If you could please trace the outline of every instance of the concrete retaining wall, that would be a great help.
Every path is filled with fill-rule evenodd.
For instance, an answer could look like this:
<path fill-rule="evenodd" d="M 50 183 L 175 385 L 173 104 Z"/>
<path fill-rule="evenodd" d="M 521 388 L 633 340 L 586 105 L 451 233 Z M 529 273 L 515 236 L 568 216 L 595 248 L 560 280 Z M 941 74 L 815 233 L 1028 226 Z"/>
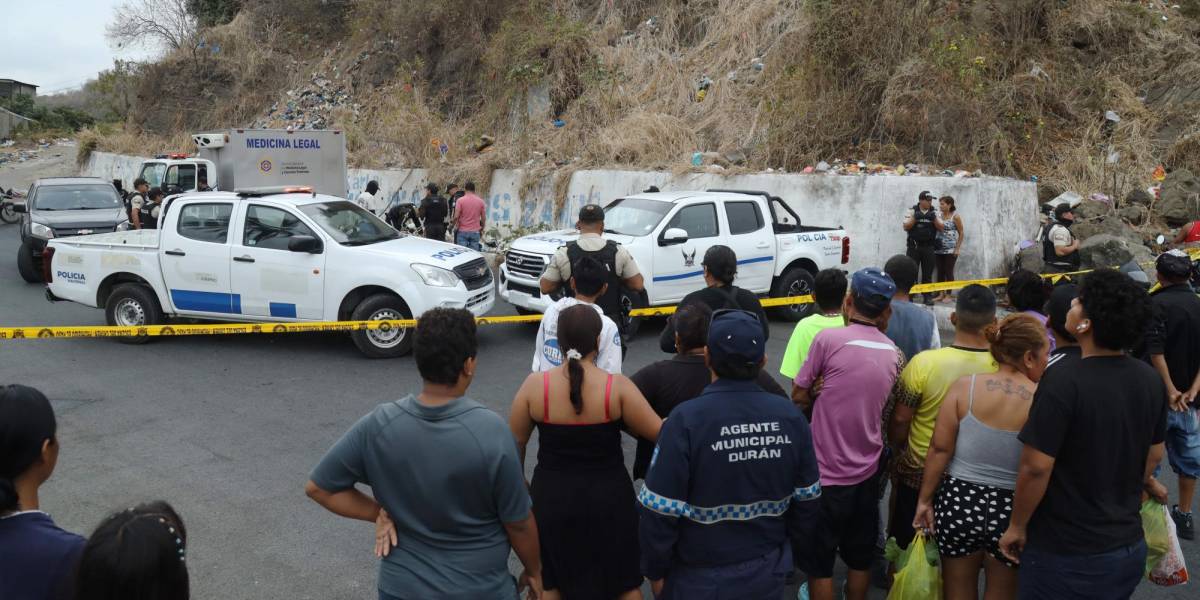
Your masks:
<path fill-rule="evenodd" d="M 731 176 L 708 173 L 673 176 L 669 173 L 619 170 L 583 170 L 573 173 L 562 209 L 556 211 L 553 180 L 542 180 L 522 197 L 523 173 L 518 170 L 496 170 L 488 188 L 488 221 L 505 229 L 547 223 L 557 227 L 570 227 L 580 206 L 590 202 L 601 204 L 655 185 L 664 190 L 724 188 L 767 191 L 786 200 L 806 224 L 845 227 L 851 238 L 851 270 L 870 265 L 881 266 L 892 255 L 905 252 L 905 237 L 900 223 L 921 190 L 955 197 L 965 228 L 964 249 L 955 272 L 959 279 L 1002 275 L 1016 243 L 1033 237 L 1038 226 L 1035 183 L 999 178 L 836 176 L 767 173 Z M 371 208 L 378 212 L 394 200 L 419 201 L 429 173 L 424 169 L 378 170 L 349 169 L 348 186 L 352 198 L 357 196 L 371 179 L 379 181 L 383 194 Z M 81 171 L 86 175 L 122 179 L 130 187 L 142 158 L 95 152 Z"/>

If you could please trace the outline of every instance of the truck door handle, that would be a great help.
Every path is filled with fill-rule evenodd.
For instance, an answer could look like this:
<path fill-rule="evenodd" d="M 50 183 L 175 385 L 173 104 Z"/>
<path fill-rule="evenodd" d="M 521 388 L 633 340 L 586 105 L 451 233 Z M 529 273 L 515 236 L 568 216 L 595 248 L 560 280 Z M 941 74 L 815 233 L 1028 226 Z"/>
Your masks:
<path fill-rule="evenodd" d="M 769 243 L 765 242 L 761 242 L 756 245 L 757 248 L 761 249 L 765 249 L 769 247 Z"/>
<path fill-rule="evenodd" d="M 248 263 L 254 263 L 255 259 L 247 255 L 248 256 L 234 257 L 233 259 L 234 261 Z"/>
<path fill-rule="evenodd" d="M 164 252 L 165 254 L 173 256 L 185 256 L 186 254 L 184 251 L 176 249 L 177 250 L 169 250 Z"/>

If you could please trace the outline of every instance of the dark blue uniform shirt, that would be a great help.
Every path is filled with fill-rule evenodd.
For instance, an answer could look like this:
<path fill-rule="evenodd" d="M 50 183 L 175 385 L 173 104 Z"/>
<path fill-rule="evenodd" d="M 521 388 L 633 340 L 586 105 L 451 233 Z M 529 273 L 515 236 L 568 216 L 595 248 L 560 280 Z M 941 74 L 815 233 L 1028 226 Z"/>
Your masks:
<path fill-rule="evenodd" d="M 820 495 L 819 474 L 807 421 L 790 400 L 765 391 L 755 382 L 721 379 L 709 385 L 701 395 L 676 407 L 664 423 L 639 500 L 643 510 L 640 524 L 643 574 L 653 580 L 661 579 L 674 565 L 719 566 L 749 561 L 777 549 L 790 537 L 788 532 L 801 531 L 816 514 L 816 500 Z"/>
<path fill-rule="evenodd" d="M 85 538 L 59 528 L 45 512 L 30 511 L 0 518 L 0 598 L 7 600 L 40 600 L 72 597 L 72 582 L 74 570 L 85 544 Z"/>

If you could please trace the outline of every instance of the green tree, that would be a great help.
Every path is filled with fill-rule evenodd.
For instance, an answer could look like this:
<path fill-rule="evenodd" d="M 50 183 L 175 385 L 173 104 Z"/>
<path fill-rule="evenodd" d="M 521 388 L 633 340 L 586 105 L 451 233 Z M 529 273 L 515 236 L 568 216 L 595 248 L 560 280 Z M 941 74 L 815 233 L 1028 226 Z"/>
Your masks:
<path fill-rule="evenodd" d="M 211 27 L 228 23 L 238 14 L 242 7 L 242 0 L 187 0 L 187 11 L 194 16 L 201 27 Z"/>

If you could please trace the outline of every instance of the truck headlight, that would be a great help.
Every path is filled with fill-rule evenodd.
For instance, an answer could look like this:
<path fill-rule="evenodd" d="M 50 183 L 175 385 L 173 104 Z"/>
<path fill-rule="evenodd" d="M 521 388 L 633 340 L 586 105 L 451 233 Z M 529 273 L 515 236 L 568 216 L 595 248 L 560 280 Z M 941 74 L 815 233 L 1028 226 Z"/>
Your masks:
<path fill-rule="evenodd" d="M 54 238 L 54 233 L 52 228 L 44 224 L 36 222 L 31 222 L 31 234 L 35 237 L 46 239 Z"/>
<path fill-rule="evenodd" d="M 124 221 L 124 222 L 116 226 L 115 231 L 127 231 L 131 229 L 132 225 L 129 221 Z"/>
<path fill-rule="evenodd" d="M 430 265 L 416 263 L 411 265 L 412 269 L 421 277 L 425 284 L 434 287 L 455 287 L 459 284 L 459 279 L 457 275 L 449 270 Z"/>

